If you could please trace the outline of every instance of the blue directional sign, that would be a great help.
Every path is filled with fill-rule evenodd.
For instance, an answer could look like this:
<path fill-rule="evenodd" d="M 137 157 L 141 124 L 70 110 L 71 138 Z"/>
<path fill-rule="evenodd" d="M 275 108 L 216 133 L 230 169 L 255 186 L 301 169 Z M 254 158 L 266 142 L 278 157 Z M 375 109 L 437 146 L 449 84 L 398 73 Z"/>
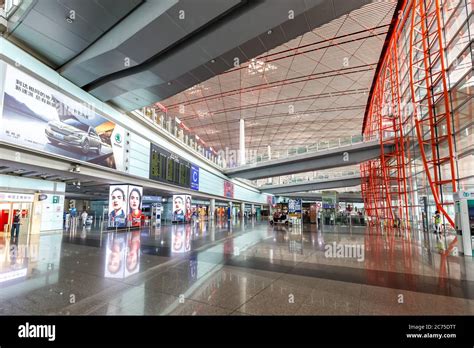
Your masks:
<path fill-rule="evenodd" d="M 199 190 L 199 167 L 195 165 L 192 165 L 191 168 L 191 189 L 195 190 Z"/>

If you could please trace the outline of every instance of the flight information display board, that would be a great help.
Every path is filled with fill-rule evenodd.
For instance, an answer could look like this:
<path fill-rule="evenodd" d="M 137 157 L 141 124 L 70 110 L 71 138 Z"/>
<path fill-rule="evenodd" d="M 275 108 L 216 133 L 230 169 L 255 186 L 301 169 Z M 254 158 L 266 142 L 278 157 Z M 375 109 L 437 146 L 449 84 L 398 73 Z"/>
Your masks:
<path fill-rule="evenodd" d="M 191 170 L 191 163 L 161 147 L 151 143 L 150 164 L 150 179 L 183 187 L 190 188 Z"/>

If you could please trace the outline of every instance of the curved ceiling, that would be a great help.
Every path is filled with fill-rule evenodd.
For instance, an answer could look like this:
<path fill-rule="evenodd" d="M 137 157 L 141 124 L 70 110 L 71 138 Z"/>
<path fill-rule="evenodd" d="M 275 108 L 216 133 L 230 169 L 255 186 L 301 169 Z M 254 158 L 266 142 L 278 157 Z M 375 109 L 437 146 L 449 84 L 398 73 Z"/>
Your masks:
<path fill-rule="evenodd" d="M 216 151 L 227 149 L 239 150 L 239 119 L 245 119 L 245 148 L 266 155 L 269 146 L 274 157 L 286 154 L 288 148 L 325 146 L 337 144 L 340 138 L 343 143 L 351 140 L 346 137 L 359 136 L 371 85 L 396 6 L 397 1 L 381 1 L 364 5 L 323 24 L 258 56 L 254 60 L 198 84 L 161 102 L 167 109 L 169 115 L 176 115 L 192 133 L 196 134 Z"/>
<path fill-rule="evenodd" d="M 368 3 L 371 0 L 199 0 L 167 0 L 153 1 L 131 0 L 92 0 L 88 1 L 68 0 L 45 1 L 37 0 L 24 0 L 20 8 L 10 20 L 8 38 L 18 43 L 59 71 L 64 76 L 103 101 L 112 103 L 124 110 L 130 111 L 167 98 L 234 67 L 236 57 L 240 64 Z M 75 15 L 74 21 L 66 21 L 72 11 Z"/>

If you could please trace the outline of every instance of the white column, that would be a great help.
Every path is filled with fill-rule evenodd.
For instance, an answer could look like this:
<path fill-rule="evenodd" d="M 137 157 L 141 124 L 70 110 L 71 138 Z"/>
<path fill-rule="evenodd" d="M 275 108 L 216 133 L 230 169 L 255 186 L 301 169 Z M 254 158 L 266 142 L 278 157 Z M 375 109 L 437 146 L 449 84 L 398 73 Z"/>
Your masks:
<path fill-rule="evenodd" d="M 209 216 L 210 220 L 214 219 L 215 206 L 215 199 L 210 199 L 210 201 Z"/>
<path fill-rule="evenodd" d="M 241 216 L 242 220 L 244 218 L 245 208 L 245 204 L 243 201 L 241 204 Z"/>
<path fill-rule="evenodd" d="M 246 160 L 245 157 L 245 124 L 244 119 L 240 119 L 240 123 L 239 142 L 239 164 L 241 165 L 245 165 Z"/>
<path fill-rule="evenodd" d="M 268 144 L 267 149 L 268 159 L 270 160 L 272 157 L 271 150 L 271 146 L 269 145 Z"/>
<path fill-rule="evenodd" d="M 256 212 L 255 210 L 255 206 L 253 203 L 251 206 L 251 212 L 252 216 L 254 216 Z"/>

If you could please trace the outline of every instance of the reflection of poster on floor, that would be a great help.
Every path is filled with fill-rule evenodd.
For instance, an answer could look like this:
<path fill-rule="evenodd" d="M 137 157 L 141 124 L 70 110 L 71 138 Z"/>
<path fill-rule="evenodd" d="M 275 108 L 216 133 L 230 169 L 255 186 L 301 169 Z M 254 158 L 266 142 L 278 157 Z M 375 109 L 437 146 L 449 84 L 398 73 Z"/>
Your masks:
<path fill-rule="evenodd" d="M 124 271 L 125 277 L 139 272 L 140 256 L 140 231 L 127 232 L 127 249 L 125 259 L 125 269 Z"/>
<path fill-rule="evenodd" d="M 107 237 L 105 271 L 104 276 L 108 278 L 124 278 L 124 258 L 126 246 L 125 244 L 126 240 L 126 234 L 109 233 Z"/>
<path fill-rule="evenodd" d="M 0 124 L 0 140 L 36 150 L 77 160 L 96 164 L 116 169 L 123 170 L 123 139 L 124 129 L 96 113 L 91 105 L 79 102 L 61 93 L 12 66 L 6 65 L 4 88 L 4 94 L 3 115 Z"/>
<path fill-rule="evenodd" d="M 172 253 L 181 253 L 185 252 L 185 240 L 186 236 L 185 235 L 184 226 L 182 225 L 173 225 L 172 227 L 171 240 L 171 244 L 172 248 L 171 249 Z"/>

